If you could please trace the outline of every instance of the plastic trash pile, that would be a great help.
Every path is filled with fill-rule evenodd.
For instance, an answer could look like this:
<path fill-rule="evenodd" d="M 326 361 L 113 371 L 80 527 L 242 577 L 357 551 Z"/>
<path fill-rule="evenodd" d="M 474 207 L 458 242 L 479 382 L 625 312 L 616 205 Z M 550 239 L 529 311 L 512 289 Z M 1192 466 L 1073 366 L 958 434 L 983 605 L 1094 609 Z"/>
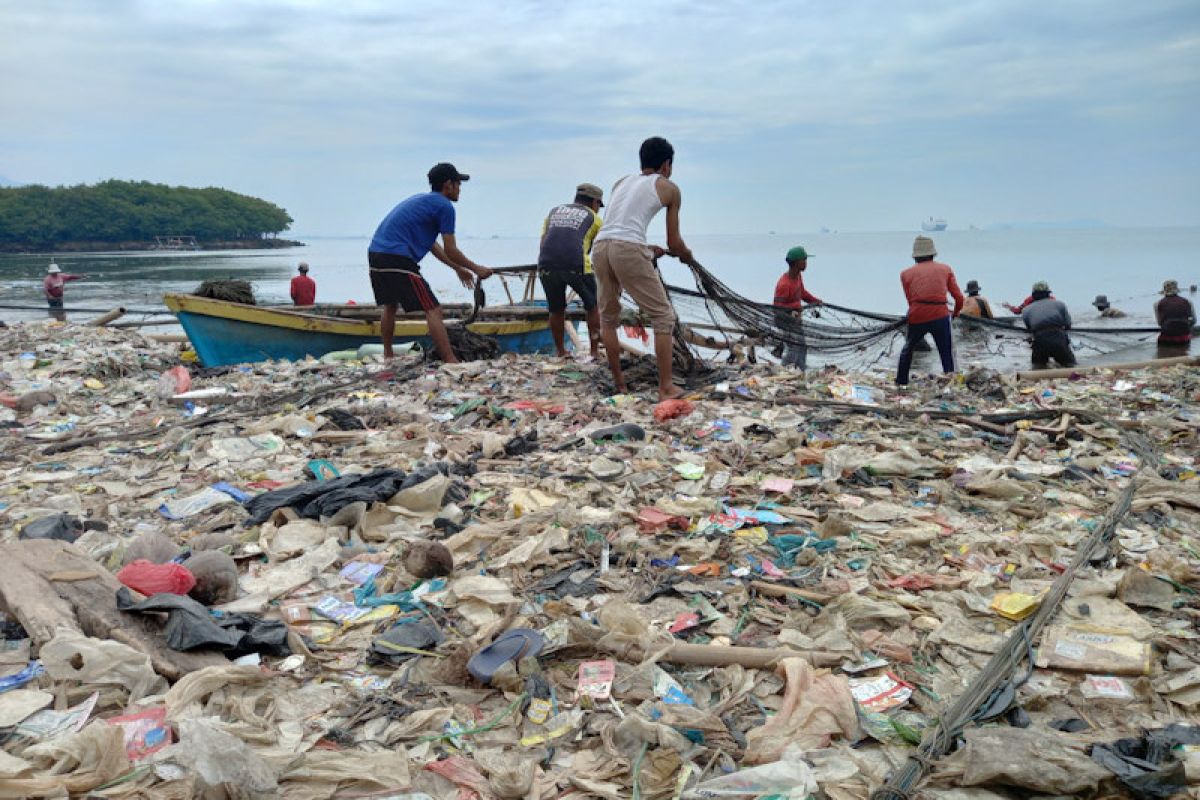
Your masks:
<path fill-rule="evenodd" d="M 1048 795 L 1168 797 L 1200 787 L 1200 371 L 1181 367 L 1022 383 L 989 371 L 918 380 L 902 394 L 881 374 L 772 372 L 767 366 L 726 367 L 684 401 L 656 407 L 651 380 L 615 397 L 602 365 L 526 356 L 439 366 L 410 353 L 387 365 L 373 355 L 217 369 L 181 368 L 177 351 L 129 333 L 27 324 L 0 333 L 0 796 L 150 797 L 633 798 L 863 798 L 888 778 L 1020 621 L 1029 617 L 1131 479 L 1140 486 L 1110 548 L 1094 555 L 1005 691 L 989 699 L 952 754 L 934 764 L 921 796 L 980 800 Z"/>

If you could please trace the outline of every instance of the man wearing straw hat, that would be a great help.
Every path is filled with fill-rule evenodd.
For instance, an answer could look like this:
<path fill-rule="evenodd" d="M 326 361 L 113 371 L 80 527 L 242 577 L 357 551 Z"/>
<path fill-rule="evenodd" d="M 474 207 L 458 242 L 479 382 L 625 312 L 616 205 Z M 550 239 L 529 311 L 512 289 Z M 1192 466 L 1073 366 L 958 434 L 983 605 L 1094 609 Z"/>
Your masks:
<path fill-rule="evenodd" d="M 1161 331 L 1157 341 L 1161 344 L 1188 344 L 1191 339 L 1193 327 L 1196 321 L 1194 307 L 1189 300 L 1179 295 L 1178 283 L 1174 280 L 1168 280 L 1164 282 L 1162 291 L 1163 297 L 1155 303 L 1154 310 Z"/>
<path fill-rule="evenodd" d="M 914 347 L 928 334 L 934 337 L 944 372 L 955 372 L 955 366 L 950 318 L 959 316 L 964 304 L 964 297 L 950 266 L 933 260 L 937 253 L 932 238 L 918 235 L 913 242 L 912 256 L 915 264 L 901 272 L 901 282 L 909 307 L 907 317 L 908 326 L 906 343 L 900 354 L 896 383 L 902 386 L 908 384 Z M 953 312 L 947 306 L 947 294 L 954 300 Z"/>

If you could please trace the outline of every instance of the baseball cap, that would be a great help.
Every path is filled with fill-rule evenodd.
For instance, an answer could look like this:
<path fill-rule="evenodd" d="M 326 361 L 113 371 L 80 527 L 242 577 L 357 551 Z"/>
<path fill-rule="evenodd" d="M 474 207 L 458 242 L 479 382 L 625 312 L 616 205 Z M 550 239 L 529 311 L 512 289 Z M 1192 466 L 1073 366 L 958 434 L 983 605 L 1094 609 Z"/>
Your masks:
<path fill-rule="evenodd" d="M 799 260 L 805 260 L 811 257 L 803 246 L 795 246 L 788 250 L 785 259 L 788 263 Z"/>
<path fill-rule="evenodd" d="M 468 181 L 470 176 L 459 172 L 454 165 L 446 162 L 442 162 L 437 164 L 429 170 L 427 177 L 433 189 L 439 189 L 447 180 L 464 181 Z"/>
<path fill-rule="evenodd" d="M 604 205 L 602 201 L 603 195 L 603 190 L 599 187 L 593 184 L 587 182 L 579 184 L 576 188 L 576 194 L 601 202 L 600 203 L 602 207 Z"/>
<path fill-rule="evenodd" d="M 309 271 L 309 266 L 307 262 L 300 262 L 298 265 L 298 271 L 303 272 Z"/>

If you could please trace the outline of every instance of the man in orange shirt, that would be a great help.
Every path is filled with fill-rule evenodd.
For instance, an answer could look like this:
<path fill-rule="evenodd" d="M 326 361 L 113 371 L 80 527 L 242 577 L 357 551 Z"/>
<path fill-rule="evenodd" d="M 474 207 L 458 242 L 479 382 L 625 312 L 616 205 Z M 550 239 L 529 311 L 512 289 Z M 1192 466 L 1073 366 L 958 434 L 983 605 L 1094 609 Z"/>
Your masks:
<path fill-rule="evenodd" d="M 776 323 L 779 328 L 786 332 L 793 341 L 788 343 L 782 357 L 782 365 L 787 366 L 794 366 L 802 371 L 806 369 L 806 360 L 807 350 L 801 322 L 802 303 L 806 302 L 812 305 L 821 305 L 822 301 L 807 291 L 804 286 L 802 274 L 806 269 L 809 255 L 803 246 L 797 246 L 790 249 L 784 257 L 789 269 L 778 281 L 775 289 L 774 302 L 776 309 Z"/>
<path fill-rule="evenodd" d="M 896 383 L 903 386 L 908 384 L 914 345 L 932 333 L 940 356 L 944 372 L 949 373 L 955 370 L 950 318 L 959 316 L 964 304 L 964 297 L 949 266 L 933 260 L 937 252 L 931 238 L 918 235 L 914 241 L 912 254 L 915 264 L 901 272 L 901 281 L 909 306 L 907 317 L 908 327 L 906 344 L 900 354 Z M 952 313 L 947 307 L 947 293 L 955 299 Z"/>

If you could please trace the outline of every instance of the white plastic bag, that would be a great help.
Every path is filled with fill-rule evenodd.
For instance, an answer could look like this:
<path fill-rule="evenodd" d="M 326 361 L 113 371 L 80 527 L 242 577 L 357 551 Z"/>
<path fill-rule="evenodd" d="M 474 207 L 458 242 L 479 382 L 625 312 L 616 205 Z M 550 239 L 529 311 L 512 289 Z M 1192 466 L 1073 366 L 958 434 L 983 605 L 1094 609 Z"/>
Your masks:
<path fill-rule="evenodd" d="M 803 750 L 798 747 L 789 747 L 779 761 L 742 770 L 710 779 L 694 787 L 683 794 L 684 800 L 701 800 L 705 798 L 730 797 L 756 797 L 762 795 L 774 795 L 793 800 L 802 800 L 819 789 L 813 768 L 803 760 Z"/>

